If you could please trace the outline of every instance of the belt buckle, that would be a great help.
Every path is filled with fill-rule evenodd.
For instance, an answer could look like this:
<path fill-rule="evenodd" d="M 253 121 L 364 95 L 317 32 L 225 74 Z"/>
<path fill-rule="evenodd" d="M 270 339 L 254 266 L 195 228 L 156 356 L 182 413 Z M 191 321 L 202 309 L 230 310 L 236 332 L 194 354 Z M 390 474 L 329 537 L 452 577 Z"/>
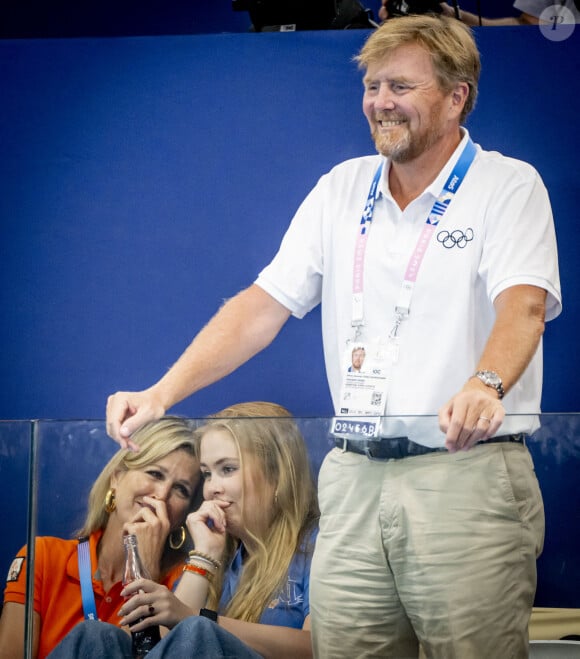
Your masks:
<path fill-rule="evenodd" d="M 346 437 L 340 437 L 342 438 L 338 438 L 342 441 L 342 446 L 340 449 L 342 453 L 346 453 L 348 450 L 348 441 Z"/>

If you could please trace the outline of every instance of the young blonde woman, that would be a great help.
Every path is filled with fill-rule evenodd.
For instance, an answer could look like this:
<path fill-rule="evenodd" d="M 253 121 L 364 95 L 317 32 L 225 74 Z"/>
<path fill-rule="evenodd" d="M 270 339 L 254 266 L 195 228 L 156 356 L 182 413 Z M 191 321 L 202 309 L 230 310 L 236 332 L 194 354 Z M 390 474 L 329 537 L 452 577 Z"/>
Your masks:
<path fill-rule="evenodd" d="M 104 467 L 91 489 L 85 522 L 78 535 L 85 540 L 42 537 L 36 539 L 34 572 L 33 657 L 43 659 L 62 638 L 77 625 L 90 616 L 119 625 L 119 609 L 125 601 L 121 593 L 124 562 L 123 536 L 128 533 L 137 535 L 142 560 L 154 580 L 171 589 L 181 575 L 183 564 L 192 545 L 184 527 L 186 516 L 199 505 L 201 499 L 199 462 L 192 427 L 186 420 L 175 417 L 164 417 L 145 426 L 138 433 L 141 450 L 137 453 L 119 450 Z M 24 657 L 24 627 L 26 592 L 26 546 L 12 562 L 4 595 L 4 605 L 0 622 L 0 658 L 9 659 Z M 79 569 L 79 551 L 82 557 Z"/>
<path fill-rule="evenodd" d="M 205 500 L 198 510 L 187 517 L 187 526 L 196 547 L 190 554 L 174 594 L 159 584 L 144 580 L 134 582 L 123 591 L 129 598 L 121 610 L 123 624 L 138 630 L 155 623 L 172 629 L 149 654 L 150 659 L 170 658 L 242 659 L 311 657 L 309 598 L 309 573 L 318 517 L 316 493 L 304 440 L 287 410 L 275 404 L 258 402 L 235 405 L 215 414 L 197 433 Z M 111 626 L 88 624 L 77 628 L 56 650 L 53 657 L 82 656 L 87 658 L 102 656 L 104 649 L 120 657 L 129 652 L 129 638 Z"/>

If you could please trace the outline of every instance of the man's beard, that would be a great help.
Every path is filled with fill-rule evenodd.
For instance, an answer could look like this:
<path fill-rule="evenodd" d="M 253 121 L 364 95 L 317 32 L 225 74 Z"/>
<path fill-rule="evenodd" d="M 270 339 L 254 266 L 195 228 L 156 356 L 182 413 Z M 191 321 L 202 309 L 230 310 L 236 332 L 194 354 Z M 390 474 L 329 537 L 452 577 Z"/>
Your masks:
<path fill-rule="evenodd" d="M 439 108 L 435 105 L 431 110 L 428 129 L 421 133 L 412 133 L 407 120 L 395 130 L 383 134 L 378 126 L 373 126 L 371 133 L 376 148 L 379 153 L 397 163 L 407 163 L 421 155 L 436 143 L 444 133 L 439 122 Z M 403 117 L 387 117 L 381 116 L 382 120 L 397 120 L 406 119 Z"/>
<path fill-rule="evenodd" d="M 396 136 L 391 132 L 387 134 L 383 134 L 378 127 L 374 127 L 372 131 L 372 135 L 377 151 L 382 155 L 386 157 L 390 157 L 392 161 L 402 163 L 407 162 L 415 157 L 411 134 L 408 128 L 401 134 Z"/>

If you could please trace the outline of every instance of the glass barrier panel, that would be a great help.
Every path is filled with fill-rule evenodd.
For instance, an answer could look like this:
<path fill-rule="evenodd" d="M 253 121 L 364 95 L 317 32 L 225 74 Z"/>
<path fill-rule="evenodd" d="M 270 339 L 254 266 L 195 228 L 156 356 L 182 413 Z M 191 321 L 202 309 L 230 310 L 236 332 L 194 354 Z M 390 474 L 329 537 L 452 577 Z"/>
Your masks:
<path fill-rule="evenodd" d="M 0 421 L 0 483 L 2 487 L 2 495 L 0 499 L 0 517 L 3 525 L 2 540 L 0 544 L 0 571 L 7 584 L 24 570 L 21 561 L 15 559 L 16 553 L 26 541 L 30 524 L 29 500 L 32 481 L 30 476 L 31 452 L 33 444 L 32 425 L 30 421 Z M 22 622 L 26 639 L 28 635 L 26 626 L 27 615 Z"/>
<path fill-rule="evenodd" d="M 66 421 L 0 422 L 0 473 L 4 494 L 0 507 L 8 530 L 1 545 L 0 566 L 7 574 L 17 550 L 37 536 L 72 538 L 82 525 L 87 508 L 88 493 L 95 479 L 119 447 L 106 435 L 104 421 Z M 526 443 L 532 457 L 544 500 L 546 523 L 546 534 L 543 552 L 538 561 L 538 583 L 535 604 L 538 609 L 551 608 L 572 610 L 576 626 L 580 620 L 580 562 L 578 558 L 580 537 L 580 414 L 546 414 L 539 416 L 506 417 L 501 434 L 510 429 L 524 429 L 529 434 Z M 344 439 L 367 431 L 366 420 L 341 418 L 339 426 L 334 418 L 294 418 L 305 441 L 313 473 L 316 477 L 326 454 Z M 385 436 L 408 437 L 421 444 L 430 444 L 440 435 L 437 418 L 432 416 L 384 417 L 378 423 L 378 432 Z M 192 426 L 205 424 L 205 419 L 191 419 Z M 29 657 L 31 649 L 31 634 L 27 633 Z M 252 423 L 253 419 L 237 419 L 243 423 Z"/>

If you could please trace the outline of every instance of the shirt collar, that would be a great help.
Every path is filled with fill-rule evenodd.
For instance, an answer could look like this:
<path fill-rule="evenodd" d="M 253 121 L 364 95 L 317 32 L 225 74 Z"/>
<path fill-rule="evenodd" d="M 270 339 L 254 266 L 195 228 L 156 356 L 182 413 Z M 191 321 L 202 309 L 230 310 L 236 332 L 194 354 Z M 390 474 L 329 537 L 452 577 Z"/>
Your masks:
<path fill-rule="evenodd" d="M 457 162 L 469 138 L 469 133 L 466 128 L 460 127 L 462 138 L 455 150 L 432 183 L 426 187 L 422 194 L 428 193 L 435 198 L 439 196 L 453 168 Z M 388 184 L 388 177 L 391 164 L 391 159 L 387 157 L 381 156 L 383 163 L 383 174 L 377 188 L 376 199 L 383 195 L 391 200 L 392 196 Z"/>

